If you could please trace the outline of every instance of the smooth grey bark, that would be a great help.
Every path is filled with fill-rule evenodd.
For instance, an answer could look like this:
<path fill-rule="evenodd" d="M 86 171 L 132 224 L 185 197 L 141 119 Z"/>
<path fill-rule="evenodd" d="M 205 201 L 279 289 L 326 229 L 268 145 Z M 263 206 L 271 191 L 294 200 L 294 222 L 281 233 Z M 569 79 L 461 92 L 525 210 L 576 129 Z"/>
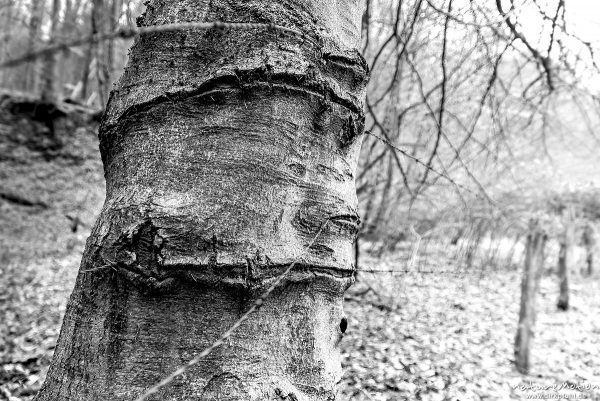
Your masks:
<path fill-rule="evenodd" d="M 544 258 L 544 250 L 547 237 L 537 222 L 531 222 L 526 244 L 526 253 L 521 285 L 521 296 L 519 318 L 515 340 L 515 347 L 514 352 L 516 369 L 522 373 L 528 373 L 530 366 L 530 355 L 531 343 L 534 336 L 534 331 L 536 316 L 536 298 L 539 291 L 539 284 L 543 270 Z"/>
<path fill-rule="evenodd" d="M 139 23 L 146 25 L 194 21 L 253 22 L 282 25 L 304 32 L 308 38 L 284 34 L 272 28 L 220 29 L 153 34 L 141 37 L 133 46 L 128 67 L 110 98 L 99 135 L 107 185 L 106 203 L 88 241 L 48 377 L 36 400 L 132 400 L 216 340 L 293 261 L 300 261 L 284 282 L 225 344 L 153 397 L 157 400 L 335 400 L 341 373 L 338 345 L 343 333 L 343 293 L 353 280 L 353 242 L 359 223 L 354 177 L 364 123 L 363 104 L 368 67 L 358 51 L 362 0 L 152 1 Z"/>

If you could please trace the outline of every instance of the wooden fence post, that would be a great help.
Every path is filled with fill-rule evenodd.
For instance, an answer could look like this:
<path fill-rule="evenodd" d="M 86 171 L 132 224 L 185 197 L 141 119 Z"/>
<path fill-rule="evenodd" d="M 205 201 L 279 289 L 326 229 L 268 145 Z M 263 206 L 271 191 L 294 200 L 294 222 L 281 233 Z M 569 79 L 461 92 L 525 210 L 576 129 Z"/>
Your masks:
<path fill-rule="evenodd" d="M 572 218 L 566 218 L 564 224 L 564 231 L 559 240 L 560 249 L 559 250 L 558 264 L 559 292 L 559 297 L 557 303 L 557 309 L 565 311 L 569 309 L 569 267 L 572 263 L 573 256 L 574 234 L 574 226 Z"/>
<path fill-rule="evenodd" d="M 530 351 L 531 341 L 534 334 L 535 316 L 535 300 L 539 287 L 539 283 L 543 269 L 544 257 L 544 250 L 547 237 L 537 220 L 531 220 L 529 228 L 529 232 L 527 238 L 525 263 L 522 277 L 521 288 L 521 297 L 519 319 L 515 341 L 515 362 L 517 370 L 523 373 L 528 373 L 530 364 Z"/>

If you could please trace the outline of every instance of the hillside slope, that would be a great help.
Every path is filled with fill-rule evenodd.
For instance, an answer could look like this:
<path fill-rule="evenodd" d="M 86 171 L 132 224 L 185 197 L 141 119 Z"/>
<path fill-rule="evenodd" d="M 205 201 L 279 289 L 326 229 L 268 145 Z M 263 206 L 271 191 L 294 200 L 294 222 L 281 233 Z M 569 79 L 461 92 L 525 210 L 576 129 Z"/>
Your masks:
<path fill-rule="evenodd" d="M 12 390 L 26 399 L 36 391 L 42 381 L 58 334 L 59 326 L 69 293 L 72 288 L 85 240 L 104 199 L 104 181 L 98 149 L 97 126 L 94 116 L 72 105 L 62 105 L 59 109 L 49 104 L 41 104 L 26 96 L 0 93 L 0 323 L 0 399 L 6 399 Z"/>

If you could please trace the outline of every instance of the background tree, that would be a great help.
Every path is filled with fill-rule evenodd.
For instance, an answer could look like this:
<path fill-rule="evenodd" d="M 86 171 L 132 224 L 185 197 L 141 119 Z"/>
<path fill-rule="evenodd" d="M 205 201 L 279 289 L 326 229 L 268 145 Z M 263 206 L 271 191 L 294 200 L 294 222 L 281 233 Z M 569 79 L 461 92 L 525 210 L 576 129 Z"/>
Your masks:
<path fill-rule="evenodd" d="M 44 101 L 52 101 L 57 92 L 56 85 L 56 54 L 52 53 L 46 56 L 42 77 L 41 99 Z M 58 28 L 59 22 L 60 0 L 52 0 L 52 7 L 50 17 L 49 40 L 49 44 L 54 44 L 57 39 Z"/>
<path fill-rule="evenodd" d="M 483 218 L 490 223 L 481 235 L 485 238 L 499 225 L 512 227 L 516 217 L 526 227 L 528 206 L 516 211 L 517 202 L 504 203 L 503 198 L 518 193 L 524 206 L 535 204 L 541 180 L 547 185 L 544 191 L 553 192 L 560 183 L 553 171 L 559 158 L 564 166 L 564 151 L 582 153 L 586 150 L 576 148 L 574 138 L 595 137 L 594 128 L 600 120 L 596 105 L 597 95 L 585 78 L 598 72 L 596 55 L 592 44 L 576 35 L 572 24 L 567 24 L 568 6 L 563 1 L 510 3 L 499 1 L 485 4 L 463 1 L 381 1 L 367 1 L 368 10 L 364 15 L 364 53 L 374 74 L 368 92 L 366 129 L 369 134 L 362 149 L 357 183 L 361 213 L 364 217 L 363 235 L 369 239 L 410 237 L 411 224 L 420 232 L 436 226 L 434 236 L 452 236 L 461 231 L 465 234 Z"/>
<path fill-rule="evenodd" d="M 575 224 L 575 217 L 571 206 L 567 205 L 564 207 L 562 219 L 563 225 L 563 232 L 559 239 L 559 250 L 557 272 L 559 283 L 559 295 L 557 303 L 557 309 L 565 311 L 569 309 L 569 282 L 570 270 L 573 270 L 573 254 L 575 242 L 576 229 Z"/>
<path fill-rule="evenodd" d="M 32 52 L 40 39 L 40 35 L 45 2 L 42 0 L 32 0 L 31 10 L 29 20 L 29 32 L 27 44 L 27 51 Z M 38 73 L 36 60 L 31 60 L 26 66 L 26 70 L 23 76 L 25 80 L 24 87 L 27 90 L 37 92 Z"/>

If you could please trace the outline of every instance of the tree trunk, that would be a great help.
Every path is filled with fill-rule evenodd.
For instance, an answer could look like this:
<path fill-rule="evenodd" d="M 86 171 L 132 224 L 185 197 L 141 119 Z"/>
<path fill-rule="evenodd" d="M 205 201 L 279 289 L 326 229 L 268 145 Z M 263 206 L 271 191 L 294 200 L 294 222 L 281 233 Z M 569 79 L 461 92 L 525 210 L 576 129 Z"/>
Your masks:
<path fill-rule="evenodd" d="M 82 89 L 81 91 L 82 101 L 86 102 L 89 94 L 90 84 L 89 78 L 93 59 L 96 59 L 96 70 L 98 67 L 98 63 L 97 59 L 99 55 L 99 51 L 96 49 L 101 47 L 101 44 L 90 43 L 87 48 L 84 58 L 84 63 L 82 75 Z M 91 5 L 90 14 L 90 34 L 93 35 L 98 34 L 102 19 L 101 16 L 103 4 L 103 0 L 93 0 Z M 98 72 L 95 76 L 99 77 Z"/>
<path fill-rule="evenodd" d="M 42 77 L 41 98 L 44 101 L 54 101 L 57 95 L 56 82 L 56 53 L 49 53 L 45 59 Z M 60 0 L 52 0 L 52 8 L 50 17 L 50 21 L 49 44 L 53 44 L 55 41 L 58 28 L 60 4 Z"/>
<path fill-rule="evenodd" d="M 360 44 L 361 0 L 264 1 L 220 0 L 197 2 L 152 0 L 139 23 L 146 25 L 194 21 L 264 22 L 264 27 L 240 26 L 197 31 L 165 32 L 142 36 L 133 47 L 128 67 L 110 98 L 99 135 L 107 185 L 106 201 L 88 242 L 46 382 L 35 400 L 133 400 L 154 384 L 202 351 L 228 329 L 293 261 L 299 262 L 284 281 L 223 345 L 150 398 L 156 400 L 335 400 L 341 375 L 338 345 L 345 325 L 342 308 L 343 293 L 352 281 L 353 243 L 358 223 L 354 176 L 364 122 L 363 105 L 367 65 L 356 49 Z M 271 22 L 305 32 L 310 38 L 297 37 L 269 27 Z"/>
<path fill-rule="evenodd" d="M 399 135 L 399 124 L 398 110 L 400 106 L 401 75 L 401 71 L 392 83 L 391 94 L 391 98 L 386 108 L 384 121 L 383 123 L 388 135 L 392 140 Z M 387 172 L 387 179 L 381 195 L 379 206 L 373 223 L 382 234 L 388 231 L 389 227 L 384 221 L 384 216 L 390 216 L 390 206 L 389 197 L 393 182 L 394 176 L 394 158 L 391 152 L 388 157 Z M 402 70 L 402 64 L 400 64 L 399 69 Z M 399 60 L 396 62 L 400 63 L 403 61 Z"/>
<path fill-rule="evenodd" d="M 534 334 L 536 297 L 539 289 L 539 284 L 543 268 L 546 237 L 537 222 L 532 222 L 527 239 L 525 263 L 521 285 L 521 297 L 518 328 L 515 340 L 515 362 L 517 370 L 523 373 L 528 373 L 530 365 L 530 352 L 531 342 Z"/>
<path fill-rule="evenodd" d="M 100 106 L 104 108 L 106 104 L 110 90 L 110 80 L 109 66 L 110 58 L 109 54 L 110 48 L 110 40 L 95 45 L 95 69 L 98 88 L 97 92 Z M 111 17 L 109 0 L 94 0 L 94 15 L 93 22 L 96 32 L 107 32 L 111 30 L 110 15 Z"/>
<path fill-rule="evenodd" d="M 107 60 L 107 64 L 109 87 L 114 79 L 115 65 L 116 58 L 115 39 L 108 40 Z M 110 21 L 110 31 L 112 32 L 116 31 L 119 27 L 119 21 L 121 14 L 122 4 L 122 0 L 112 0 L 111 4 Z"/>
<path fill-rule="evenodd" d="M 9 59 L 10 55 L 10 51 L 9 46 L 11 42 L 14 27 L 13 20 L 13 15 L 14 5 L 12 1 L 5 1 L 3 5 L 0 8 L 0 23 L 2 28 L 0 30 L 0 60 L 5 61 Z M 10 88 L 12 83 L 10 78 L 12 71 L 5 69 L 0 69 L 0 86 L 7 88 Z"/>
<path fill-rule="evenodd" d="M 80 93 L 82 103 L 87 101 L 89 81 L 90 68 L 92 59 L 94 45 L 91 42 L 87 47 L 84 57 L 83 64 L 81 79 L 81 86 L 82 88 Z M 93 34 L 93 27 L 90 31 L 91 34 Z M 90 21 L 93 19 L 90 17 Z"/>
<path fill-rule="evenodd" d="M 569 309 L 569 267 L 572 262 L 574 237 L 574 230 L 573 223 L 570 221 L 565 224 L 564 233 L 560 239 L 557 272 L 559 280 L 559 295 L 557 303 L 557 309 L 565 311 Z"/>
<path fill-rule="evenodd" d="M 519 243 L 521 238 L 520 235 L 517 235 L 508 253 L 507 254 L 506 260 L 507 262 L 507 266 L 510 267 L 513 265 L 513 261 L 516 250 L 516 248 Z"/>
<path fill-rule="evenodd" d="M 582 237 L 584 248 L 585 246 L 586 258 L 586 273 L 588 276 L 592 276 L 594 272 L 594 260 L 595 236 L 595 232 L 593 227 L 591 223 L 587 223 L 584 229 Z"/>
<path fill-rule="evenodd" d="M 76 53 L 72 53 L 69 49 L 64 49 L 58 58 L 58 80 L 64 85 L 68 84 L 81 90 L 79 78 L 79 72 L 82 66 L 80 57 Z M 60 32 L 62 40 L 70 39 L 78 36 L 82 34 L 81 27 L 87 28 L 87 24 L 81 24 L 77 22 L 81 19 L 80 10 L 80 6 L 81 0 L 64 0 L 64 17 L 61 25 Z M 72 100 L 77 100 L 80 96 L 76 89 L 72 89 L 71 93 L 68 97 Z"/>
<path fill-rule="evenodd" d="M 468 269 L 472 267 L 475 258 L 476 258 L 482 238 L 485 230 L 483 226 L 483 221 L 481 221 L 476 224 L 475 229 L 469 242 L 467 245 L 465 265 Z"/>
<path fill-rule="evenodd" d="M 31 53 L 34 49 L 39 40 L 42 22 L 45 1 L 41 0 L 32 0 L 30 15 L 28 40 L 27 45 L 27 53 Z M 25 68 L 23 90 L 35 93 L 37 92 L 38 73 L 36 60 L 26 62 Z"/>

